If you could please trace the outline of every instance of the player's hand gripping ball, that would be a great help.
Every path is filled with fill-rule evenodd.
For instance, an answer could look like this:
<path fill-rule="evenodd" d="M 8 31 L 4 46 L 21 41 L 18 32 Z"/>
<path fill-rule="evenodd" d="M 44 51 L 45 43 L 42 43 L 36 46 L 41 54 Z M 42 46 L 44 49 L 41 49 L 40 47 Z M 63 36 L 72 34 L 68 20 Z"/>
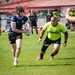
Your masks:
<path fill-rule="evenodd" d="M 28 29 L 28 32 L 25 33 L 26 36 L 29 36 L 30 34 L 30 28 L 28 23 L 25 23 L 25 28 Z"/>

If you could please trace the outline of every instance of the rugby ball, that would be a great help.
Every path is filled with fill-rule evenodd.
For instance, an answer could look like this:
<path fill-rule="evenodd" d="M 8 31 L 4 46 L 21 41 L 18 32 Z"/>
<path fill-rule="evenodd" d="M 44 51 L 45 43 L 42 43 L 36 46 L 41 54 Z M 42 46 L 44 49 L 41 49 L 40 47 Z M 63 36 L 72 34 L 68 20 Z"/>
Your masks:
<path fill-rule="evenodd" d="M 26 29 L 28 29 L 28 32 L 25 33 L 26 36 L 29 36 L 30 34 L 30 28 L 28 23 L 26 23 L 24 24 Z"/>

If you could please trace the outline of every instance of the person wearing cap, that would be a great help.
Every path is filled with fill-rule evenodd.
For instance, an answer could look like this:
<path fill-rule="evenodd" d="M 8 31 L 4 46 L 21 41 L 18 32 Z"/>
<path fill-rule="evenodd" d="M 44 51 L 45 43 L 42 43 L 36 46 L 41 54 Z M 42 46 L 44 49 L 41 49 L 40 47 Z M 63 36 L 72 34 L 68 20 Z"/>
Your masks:
<path fill-rule="evenodd" d="M 46 22 L 49 22 L 50 21 L 52 16 L 56 17 L 58 20 L 59 21 L 61 16 L 59 12 L 58 13 L 58 9 L 54 9 L 52 13 L 48 8 L 48 14 L 47 12 L 45 19 L 46 17 Z"/>
<path fill-rule="evenodd" d="M 59 22 L 61 16 L 59 12 L 58 13 L 58 9 L 54 9 L 53 14 L 53 16 L 57 18 Z"/>
<path fill-rule="evenodd" d="M 28 30 L 24 28 L 22 28 L 24 25 L 26 21 L 27 23 L 28 18 L 25 16 L 24 15 L 24 8 L 20 6 L 19 5 L 16 9 L 16 15 L 12 15 L 11 20 L 11 26 L 8 33 L 9 42 L 10 42 L 12 48 L 12 52 L 14 59 L 14 63 L 13 61 L 14 66 L 18 66 L 18 58 L 20 54 L 22 43 L 22 33 L 24 33 L 28 32 Z"/>

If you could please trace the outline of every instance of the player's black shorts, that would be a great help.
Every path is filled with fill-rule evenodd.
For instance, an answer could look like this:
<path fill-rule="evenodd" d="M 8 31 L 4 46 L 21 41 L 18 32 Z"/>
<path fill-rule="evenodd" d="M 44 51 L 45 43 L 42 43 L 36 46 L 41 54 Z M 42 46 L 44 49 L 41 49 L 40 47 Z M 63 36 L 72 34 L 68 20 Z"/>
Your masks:
<path fill-rule="evenodd" d="M 17 43 L 16 42 L 17 39 L 22 39 L 22 34 L 17 34 L 19 35 L 15 34 L 12 34 L 8 33 L 8 36 L 10 43 L 11 44 Z"/>
<path fill-rule="evenodd" d="M 36 21 L 32 21 L 31 24 L 31 26 L 37 26 L 37 22 Z"/>
<path fill-rule="evenodd" d="M 47 37 L 46 37 L 43 43 L 44 44 L 50 44 L 48 45 L 53 44 L 59 44 L 60 46 L 61 40 L 61 36 L 59 39 L 55 40 L 51 40 Z"/>

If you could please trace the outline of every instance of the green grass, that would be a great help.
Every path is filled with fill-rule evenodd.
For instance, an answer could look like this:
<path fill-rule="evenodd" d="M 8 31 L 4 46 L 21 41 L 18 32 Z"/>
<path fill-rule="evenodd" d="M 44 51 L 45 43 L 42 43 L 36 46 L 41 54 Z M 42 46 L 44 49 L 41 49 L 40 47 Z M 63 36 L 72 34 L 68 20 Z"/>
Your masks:
<path fill-rule="evenodd" d="M 61 47 L 59 52 L 55 57 L 55 59 L 51 61 L 49 58 L 53 48 L 52 44 L 49 48 L 48 48 L 44 56 L 44 59 L 40 61 L 36 61 L 36 59 L 39 55 L 41 46 L 42 46 L 42 42 L 41 44 L 38 44 L 37 39 L 38 41 L 39 35 L 34 34 L 30 36 L 26 37 L 28 36 L 23 35 L 23 41 L 22 46 L 21 53 L 19 57 L 19 65 L 18 67 L 14 67 L 13 64 L 13 58 L 11 50 L 11 46 L 10 46 L 8 38 L 7 33 L 4 33 L 4 31 L 0 37 L 0 75 L 75 75 L 75 33 L 73 34 L 74 33 L 70 33 L 70 31 L 68 31 L 69 33 L 69 37 L 67 47 L 64 48 L 62 42 L 63 44 L 63 34 L 62 36 L 62 40 Z M 43 40 L 45 38 L 44 36 Z"/>

